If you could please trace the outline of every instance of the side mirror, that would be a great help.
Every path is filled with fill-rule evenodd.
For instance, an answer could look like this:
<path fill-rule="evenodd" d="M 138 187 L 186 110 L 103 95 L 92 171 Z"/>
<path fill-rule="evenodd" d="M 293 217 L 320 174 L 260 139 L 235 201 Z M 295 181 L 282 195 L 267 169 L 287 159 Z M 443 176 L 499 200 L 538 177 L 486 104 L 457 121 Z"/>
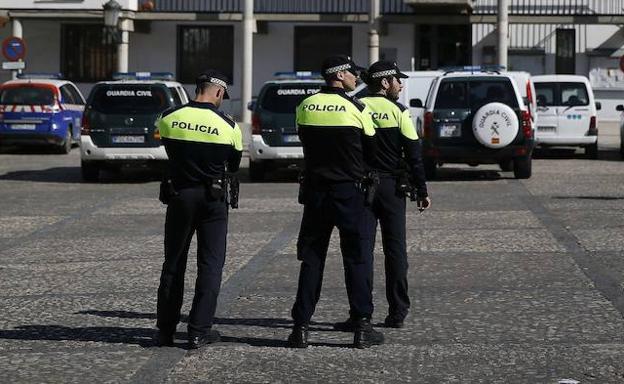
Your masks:
<path fill-rule="evenodd" d="M 601 110 L 601 102 L 595 102 L 596 108 L 597 110 Z"/>
<path fill-rule="evenodd" d="M 417 98 L 415 99 L 411 99 L 409 103 L 410 107 L 415 108 L 423 108 L 423 104 L 421 100 Z"/>
<path fill-rule="evenodd" d="M 616 111 L 620 111 L 620 112 L 624 111 L 624 105 L 621 104 L 616 106 Z"/>
<path fill-rule="evenodd" d="M 249 103 L 248 101 L 247 108 L 248 110 L 252 111 L 254 110 L 256 105 L 256 101 L 250 101 Z"/>

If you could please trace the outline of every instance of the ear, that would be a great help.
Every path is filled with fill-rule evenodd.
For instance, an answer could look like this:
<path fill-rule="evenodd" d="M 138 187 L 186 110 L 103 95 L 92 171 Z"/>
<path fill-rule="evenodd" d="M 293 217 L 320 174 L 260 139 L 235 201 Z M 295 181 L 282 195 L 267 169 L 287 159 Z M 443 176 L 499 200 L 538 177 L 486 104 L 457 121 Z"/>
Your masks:
<path fill-rule="evenodd" d="M 345 79 L 345 73 L 342 71 L 340 71 L 336 73 L 336 78 L 341 81 Z"/>
<path fill-rule="evenodd" d="M 381 83 L 382 87 L 385 89 L 391 88 L 390 87 L 391 85 L 387 78 L 382 78 Z"/>
<path fill-rule="evenodd" d="M 222 90 L 220 89 L 218 89 L 216 95 L 217 98 L 220 98 L 221 96 Z"/>

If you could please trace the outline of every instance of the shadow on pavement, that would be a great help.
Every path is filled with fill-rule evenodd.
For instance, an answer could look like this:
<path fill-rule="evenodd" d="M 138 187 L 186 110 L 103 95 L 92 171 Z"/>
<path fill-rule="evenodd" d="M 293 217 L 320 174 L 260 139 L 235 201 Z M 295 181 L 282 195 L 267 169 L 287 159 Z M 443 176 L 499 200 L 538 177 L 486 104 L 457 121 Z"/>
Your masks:
<path fill-rule="evenodd" d="M 85 184 L 81 176 L 81 167 L 55 167 L 42 170 L 33 170 L 13 171 L 0 175 L 0 180 L 26 181 L 56 183 Z M 152 182 L 161 180 L 161 174 L 158 172 L 139 169 L 130 169 L 119 172 L 104 171 L 101 177 L 101 181 L 93 184 L 120 184 L 124 183 L 128 184 Z"/>
<path fill-rule="evenodd" d="M 485 170 L 477 168 L 472 169 L 464 168 L 455 168 L 444 166 L 437 169 L 437 173 L 434 180 L 428 180 L 428 182 L 447 181 L 466 181 L 497 180 L 512 179 L 514 178 L 512 173 L 506 173 L 509 177 L 505 175 L 505 172 L 494 170 Z"/>
<path fill-rule="evenodd" d="M 551 199 L 560 200 L 600 200 L 605 201 L 624 200 L 624 197 L 604 196 L 552 196 Z"/>

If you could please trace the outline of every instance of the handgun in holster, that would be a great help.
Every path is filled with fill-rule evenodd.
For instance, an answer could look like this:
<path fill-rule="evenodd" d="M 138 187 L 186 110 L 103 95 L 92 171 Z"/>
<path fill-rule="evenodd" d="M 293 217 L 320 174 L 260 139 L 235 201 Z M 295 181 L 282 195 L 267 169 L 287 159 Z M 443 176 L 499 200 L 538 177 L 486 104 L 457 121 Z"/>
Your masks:
<path fill-rule="evenodd" d="M 416 195 L 415 183 L 414 182 L 409 171 L 409 168 L 407 164 L 404 160 L 401 160 L 400 165 L 397 171 L 396 178 L 397 176 L 397 191 L 402 194 L 406 197 L 409 197 L 410 201 L 416 201 L 417 196 Z"/>
<path fill-rule="evenodd" d="M 226 184 L 223 177 L 218 177 L 216 178 L 210 179 L 205 183 L 206 193 L 206 198 L 211 201 L 218 200 L 224 201 L 226 194 Z"/>
<path fill-rule="evenodd" d="M 305 199 L 306 193 L 306 180 L 305 171 L 301 170 L 298 176 L 299 189 L 298 192 L 298 203 L 303 205 L 304 203 L 305 205 L 306 197 Z"/>
<path fill-rule="evenodd" d="M 178 192 L 174 190 L 173 184 L 171 179 L 163 179 L 160 184 L 159 193 L 159 200 L 162 204 L 166 205 L 170 202 L 172 198 L 178 195 Z"/>
<path fill-rule="evenodd" d="M 362 184 L 365 196 L 365 206 L 372 206 L 373 204 L 377 189 L 380 183 L 380 179 L 378 173 L 373 171 L 369 171 L 363 179 Z"/>

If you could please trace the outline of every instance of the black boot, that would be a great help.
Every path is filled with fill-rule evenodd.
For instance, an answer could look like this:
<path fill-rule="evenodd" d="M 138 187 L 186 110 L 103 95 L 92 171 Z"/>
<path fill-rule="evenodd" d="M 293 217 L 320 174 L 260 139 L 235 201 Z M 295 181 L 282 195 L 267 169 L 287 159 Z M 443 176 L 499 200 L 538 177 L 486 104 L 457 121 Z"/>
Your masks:
<path fill-rule="evenodd" d="M 354 347 L 361 349 L 367 348 L 376 345 L 380 345 L 384 343 L 384 336 L 381 332 L 374 330 L 370 322 L 370 318 L 361 318 L 357 319 L 356 326 L 354 333 Z"/>
<path fill-rule="evenodd" d="M 174 333 L 176 332 L 169 332 L 159 331 L 157 337 L 157 342 L 158 346 L 163 347 L 173 347 L 174 345 Z"/>
<path fill-rule="evenodd" d="M 385 319 L 384 322 L 384 326 L 387 328 L 403 328 L 404 326 L 404 320 L 399 318 L 388 315 Z"/>
<path fill-rule="evenodd" d="M 356 319 L 352 317 L 349 317 L 348 319 L 342 322 L 338 322 L 333 324 L 333 329 L 337 331 L 346 332 L 354 332 L 355 330 Z"/>
<path fill-rule="evenodd" d="M 309 334 L 307 325 L 295 325 L 291 333 L 288 338 L 288 346 L 291 348 L 308 348 L 308 340 Z"/>
<path fill-rule="evenodd" d="M 220 335 L 218 331 L 210 329 L 206 334 L 202 335 L 191 336 L 188 341 L 188 345 L 189 349 L 197 349 L 209 344 L 215 343 L 220 341 Z"/>

